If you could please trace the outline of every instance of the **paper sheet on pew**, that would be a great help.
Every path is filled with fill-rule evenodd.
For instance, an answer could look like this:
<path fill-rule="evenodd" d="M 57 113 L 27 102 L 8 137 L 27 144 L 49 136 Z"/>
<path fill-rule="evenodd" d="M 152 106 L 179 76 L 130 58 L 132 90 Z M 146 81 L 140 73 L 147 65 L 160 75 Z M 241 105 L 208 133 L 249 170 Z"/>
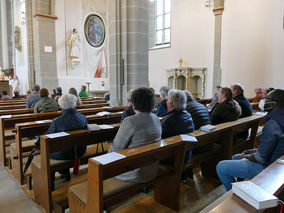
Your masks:
<path fill-rule="evenodd" d="M 108 153 L 97 157 L 91 158 L 94 160 L 104 165 L 107 164 L 108 164 L 115 161 L 125 158 L 127 156 L 114 152 L 110 152 L 112 153 Z"/>
<path fill-rule="evenodd" d="M 267 112 L 256 112 L 255 115 L 262 116 L 268 115 L 267 114 Z"/>
<path fill-rule="evenodd" d="M 11 115 L 2 115 L 1 118 L 11 118 L 13 116 Z"/>
<path fill-rule="evenodd" d="M 103 111 L 96 114 L 97 115 L 103 117 L 104 116 L 108 116 L 113 114 L 111 112 Z"/>
<path fill-rule="evenodd" d="M 71 134 L 64 132 L 59 132 L 57 133 L 47 134 L 46 136 L 50 138 L 54 138 L 66 136 Z"/>
<path fill-rule="evenodd" d="M 53 120 L 38 120 L 40 121 L 35 121 L 35 123 L 39 124 L 51 122 Z"/>
<path fill-rule="evenodd" d="M 103 125 L 99 125 L 98 124 L 99 128 L 104 129 L 110 129 L 115 128 L 113 126 L 109 125 L 101 124 Z"/>
<path fill-rule="evenodd" d="M 182 140 L 182 141 L 191 142 L 198 142 L 198 141 L 195 136 L 193 136 L 185 134 L 180 134 L 180 136 Z"/>

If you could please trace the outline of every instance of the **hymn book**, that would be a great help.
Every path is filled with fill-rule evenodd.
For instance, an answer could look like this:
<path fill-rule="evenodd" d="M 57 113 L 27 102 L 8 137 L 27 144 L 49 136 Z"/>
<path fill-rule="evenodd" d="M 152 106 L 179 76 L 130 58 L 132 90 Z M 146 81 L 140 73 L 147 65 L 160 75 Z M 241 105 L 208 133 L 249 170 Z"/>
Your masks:
<path fill-rule="evenodd" d="M 233 193 L 255 208 L 259 210 L 260 209 L 269 208 L 274 207 L 278 205 L 278 198 L 267 192 L 263 189 L 257 185 L 250 181 L 244 181 L 240 182 L 237 182 L 232 184 L 232 189 Z"/>

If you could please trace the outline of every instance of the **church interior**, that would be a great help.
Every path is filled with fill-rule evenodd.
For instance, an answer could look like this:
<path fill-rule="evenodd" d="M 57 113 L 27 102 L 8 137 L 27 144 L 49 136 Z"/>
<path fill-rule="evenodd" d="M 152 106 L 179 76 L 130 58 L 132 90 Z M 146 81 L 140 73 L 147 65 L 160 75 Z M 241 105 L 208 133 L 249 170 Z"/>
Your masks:
<path fill-rule="evenodd" d="M 120 213 L 221 212 L 282 212 L 284 204 L 284 59 L 284 0 L 240 0 L 236 1 L 222 0 L 0 0 L 0 196 L 0 213 L 72 212 L 113 212 Z"/>

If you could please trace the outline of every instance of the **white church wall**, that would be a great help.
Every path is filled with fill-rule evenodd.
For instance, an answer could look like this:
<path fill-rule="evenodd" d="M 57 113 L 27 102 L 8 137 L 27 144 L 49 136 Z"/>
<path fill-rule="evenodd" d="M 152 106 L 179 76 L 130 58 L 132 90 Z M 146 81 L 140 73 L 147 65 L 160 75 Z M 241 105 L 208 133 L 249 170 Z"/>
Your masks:
<path fill-rule="evenodd" d="M 15 31 L 15 26 L 18 26 L 21 30 L 21 39 L 22 49 L 23 50 L 19 51 L 16 49 L 14 49 L 15 53 L 14 58 L 14 62 L 15 74 L 19 77 L 20 85 L 20 93 L 25 95 L 28 89 L 28 58 L 27 37 L 27 33 L 26 24 L 22 22 L 24 21 L 22 12 L 26 13 L 25 12 L 25 2 L 23 1 L 13 1 L 14 15 L 13 13 L 14 19 L 14 29 Z"/>
<path fill-rule="evenodd" d="M 250 1 L 242 0 L 236 1 L 225 1 L 225 8 L 223 16 L 222 41 L 222 83 L 228 85 L 235 82 L 239 82 L 243 84 L 246 90 L 246 97 L 254 97 L 254 90 L 255 86 L 266 87 L 284 88 L 283 82 L 284 76 L 283 67 L 284 69 L 284 62 L 283 58 L 284 52 L 283 8 L 283 0 L 270 1 L 262 0 L 252 0 Z"/>
<path fill-rule="evenodd" d="M 247 97 L 253 97 L 255 86 L 266 87 L 284 88 L 283 80 L 284 78 L 284 62 L 283 58 L 284 52 L 283 5 L 283 0 L 268 1 L 266 0 L 254 0 L 248 1 L 244 0 L 232 1 L 227 0 L 225 3 L 225 9 L 223 14 L 222 31 L 222 47 L 221 57 L 222 79 L 222 85 L 229 86 L 233 83 L 238 82 L 244 85 Z M 165 72 L 166 69 L 179 66 L 178 61 L 180 57 L 185 61 L 184 66 L 204 66 L 208 67 L 208 71 L 206 97 L 211 97 L 212 92 L 213 68 L 214 14 L 204 7 L 204 1 L 192 0 L 180 0 L 178 1 L 172 1 L 172 30 L 171 47 L 163 49 L 153 50 L 149 50 L 149 80 L 152 87 L 158 91 L 159 87 L 167 84 L 167 80 Z"/>
<path fill-rule="evenodd" d="M 214 39 L 214 16 L 213 11 L 204 6 L 205 1 L 195 0 L 181 0 L 177 1 L 172 1 L 171 39 L 171 48 L 149 50 L 149 78 L 150 84 L 159 94 L 159 88 L 164 85 L 167 85 L 166 69 L 179 67 L 178 59 L 182 58 L 184 62 L 182 66 L 197 67 L 207 67 L 206 89 L 205 94 L 206 97 L 210 97 L 212 92 L 213 66 Z"/>
<path fill-rule="evenodd" d="M 107 29 L 108 24 L 107 15 L 107 0 L 96 0 L 92 1 L 86 0 L 57 0 L 55 3 L 55 15 L 59 18 L 56 22 L 56 33 L 57 55 L 57 70 L 59 81 L 59 85 L 63 88 L 63 92 L 67 92 L 71 86 L 79 90 L 81 85 L 91 81 L 90 90 L 109 89 L 108 69 L 107 65 L 108 57 L 108 39 L 107 34 L 103 48 L 95 48 L 90 46 L 85 38 L 84 27 L 86 17 L 90 14 L 99 14 L 104 20 Z M 74 28 L 76 28 L 80 38 L 80 63 L 77 67 L 73 68 L 70 63 L 70 46 L 67 45 Z M 100 78 L 93 78 L 96 71 L 99 58 L 102 54 L 105 61 L 104 75 Z M 106 84 L 102 87 L 102 80 Z"/>

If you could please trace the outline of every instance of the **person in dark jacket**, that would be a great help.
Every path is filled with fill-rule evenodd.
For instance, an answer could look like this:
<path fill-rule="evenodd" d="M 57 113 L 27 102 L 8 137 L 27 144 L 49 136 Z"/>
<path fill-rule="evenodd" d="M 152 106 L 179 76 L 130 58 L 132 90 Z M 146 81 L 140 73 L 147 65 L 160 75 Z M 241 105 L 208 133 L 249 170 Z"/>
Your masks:
<path fill-rule="evenodd" d="M 39 90 L 40 92 L 40 87 L 39 85 L 35 85 L 33 89 L 33 93 L 29 96 L 28 96 L 26 104 L 26 108 L 34 108 L 35 104 L 40 101 L 41 98 L 40 97 Z"/>
<path fill-rule="evenodd" d="M 165 138 L 177 135 L 182 134 L 190 133 L 194 131 L 194 124 L 192 120 L 191 115 L 185 110 L 186 98 L 186 97 L 183 91 L 179 90 L 170 90 L 168 94 L 168 98 L 167 105 L 169 112 L 165 114 L 164 120 L 163 118 L 161 122 L 162 124 L 162 138 Z"/>
<path fill-rule="evenodd" d="M 17 88 L 14 92 L 14 97 L 11 98 L 14 99 L 20 99 L 23 98 L 19 95 L 19 91 Z"/>
<path fill-rule="evenodd" d="M 192 95 L 189 91 L 185 90 L 184 90 L 187 100 L 186 104 L 186 108 L 185 108 L 188 113 L 190 113 L 191 116 L 193 120 L 194 124 L 196 130 L 205 125 L 210 124 L 210 117 L 208 112 L 205 106 L 195 101 Z"/>
<path fill-rule="evenodd" d="M 50 134 L 59 132 L 70 131 L 87 128 L 87 118 L 76 110 L 75 108 L 77 103 L 77 99 L 74 95 L 70 94 L 64 94 L 59 98 L 58 102 L 60 106 L 62 109 L 61 116 L 58 117 L 53 120 L 46 134 Z M 84 154 L 86 150 L 86 146 L 81 146 L 83 147 L 77 147 L 76 150 L 77 156 L 75 156 L 75 149 L 67 150 L 68 151 L 55 152 L 50 154 L 50 158 L 57 160 L 72 160 L 83 155 Z M 60 171 L 64 178 L 69 179 L 70 179 L 70 174 L 69 169 L 65 169 L 65 170 Z"/>
<path fill-rule="evenodd" d="M 219 177 L 228 192 L 232 187 L 232 183 L 235 182 L 235 177 L 240 178 L 252 178 L 258 174 L 264 169 L 284 154 L 284 90 L 277 89 L 272 92 L 268 95 L 266 100 L 270 102 L 269 104 L 274 103 L 271 109 L 272 111 L 268 113 L 265 117 L 266 123 L 263 130 L 260 140 L 260 144 L 258 148 L 254 150 L 247 150 L 240 154 L 233 155 L 233 160 L 226 160 L 219 162 L 216 169 Z"/>
<path fill-rule="evenodd" d="M 167 99 L 168 93 L 170 89 L 170 88 L 166 86 L 162 86 L 160 89 L 160 95 L 161 103 L 158 105 L 156 113 L 158 117 L 162 117 L 163 116 L 168 112 L 167 103 Z"/>
<path fill-rule="evenodd" d="M 237 83 L 235 85 L 234 83 L 231 87 L 233 98 L 234 100 L 238 102 L 241 108 L 242 112 L 240 116 L 240 118 L 247 117 L 252 115 L 252 110 L 251 105 L 244 95 L 244 91 L 243 86 Z"/>
<path fill-rule="evenodd" d="M 129 90 L 127 96 L 127 102 L 128 106 L 127 109 L 125 109 L 122 115 L 121 120 L 121 121 L 125 119 L 126 117 L 130 116 L 135 115 L 135 111 L 133 109 L 131 101 L 132 94 L 133 90 Z"/>
<path fill-rule="evenodd" d="M 233 100 L 232 96 L 232 92 L 230 88 L 226 87 L 224 87 L 219 91 L 218 96 L 218 101 L 213 108 L 210 113 L 210 119 L 212 124 L 215 125 L 226 122 L 237 120 L 241 114 L 241 108 L 237 102 Z"/>
<path fill-rule="evenodd" d="M 60 106 L 62 109 L 61 116 L 58 117 L 53 120 L 46 134 L 56 133 L 59 132 L 70 131 L 87 128 L 87 118 L 76 110 L 75 108 L 77 103 L 77 100 L 75 96 L 70 94 L 65 94 L 60 97 L 58 101 L 58 102 Z M 51 153 L 50 157 L 53 159 L 60 160 L 67 160 L 74 159 L 75 155 L 75 154 L 74 150 L 68 150 L 70 151 L 65 151 L 61 152 Z M 77 154 L 79 157 L 85 153 L 86 147 L 78 147 L 77 150 Z"/>
<path fill-rule="evenodd" d="M 240 105 L 242 113 L 241 114 L 239 118 L 242 118 L 247 117 L 252 115 L 252 110 L 251 105 L 244 95 L 244 90 L 242 85 L 238 83 L 231 85 L 232 95 L 233 93 L 233 99 Z M 244 131 L 234 136 L 234 142 L 237 142 L 238 139 L 246 139 L 248 136 L 248 131 Z"/>

